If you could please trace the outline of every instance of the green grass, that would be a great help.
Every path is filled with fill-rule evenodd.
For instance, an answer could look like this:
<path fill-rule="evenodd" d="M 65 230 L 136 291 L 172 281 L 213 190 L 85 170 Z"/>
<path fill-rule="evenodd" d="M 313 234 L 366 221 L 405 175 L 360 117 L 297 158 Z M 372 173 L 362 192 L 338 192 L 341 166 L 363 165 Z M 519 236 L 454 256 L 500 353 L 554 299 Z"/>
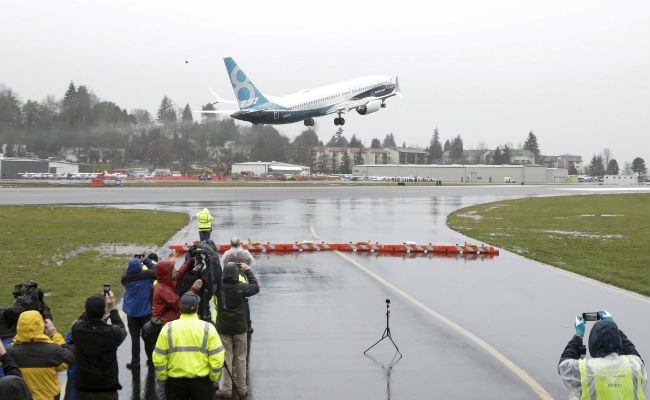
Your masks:
<path fill-rule="evenodd" d="M 449 215 L 447 221 L 449 227 L 482 242 L 497 246 L 538 261 L 646 295 L 650 295 L 650 194 L 610 194 L 601 195 L 531 198 L 482 204 L 458 210 Z"/>
<path fill-rule="evenodd" d="M 141 251 L 150 251 L 154 247 L 162 246 L 174 233 L 189 222 L 188 214 L 163 212 L 151 210 L 126 210 L 107 208 L 67 207 L 0 207 L 0 273 L 2 277 L 0 284 L 0 305 L 9 305 L 13 300 L 12 291 L 15 284 L 33 280 L 48 294 L 46 301 L 52 310 L 55 324 L 61 333 L 67 331 L 72 321 L 83 312 L 85 299 L 90 295 L 100 293 L 104 283 L 110 283 L 117 297 L 123 290 L 120 279 L 132 254 L 114 254 L 112 241 L 121 246 L 130 246 Z"/>

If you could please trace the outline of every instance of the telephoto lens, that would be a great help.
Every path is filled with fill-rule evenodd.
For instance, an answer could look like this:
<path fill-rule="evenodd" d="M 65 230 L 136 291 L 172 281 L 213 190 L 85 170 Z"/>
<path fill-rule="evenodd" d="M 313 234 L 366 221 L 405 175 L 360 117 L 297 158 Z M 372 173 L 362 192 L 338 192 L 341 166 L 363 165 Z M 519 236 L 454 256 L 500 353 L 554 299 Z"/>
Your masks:
<path fill-rule="evenodd" d="M 390 304 L 390 299 L 387 298 L 386 301 L 387 304 Z"/>

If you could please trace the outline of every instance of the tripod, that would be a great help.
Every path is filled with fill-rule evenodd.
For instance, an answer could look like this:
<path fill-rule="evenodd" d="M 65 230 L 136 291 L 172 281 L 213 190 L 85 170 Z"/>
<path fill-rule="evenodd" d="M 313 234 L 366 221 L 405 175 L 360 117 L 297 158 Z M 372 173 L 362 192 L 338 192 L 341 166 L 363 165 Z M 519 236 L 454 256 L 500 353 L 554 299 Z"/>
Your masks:
<path fill-rule="evenodd" d="M 386 327 L 380 339 L 363 352 L 364 355 L 371 349 L 383 340 L 387 338 L 391 341 L 400 357 L 401 359 L 403 356 L 401 352 L 400 352 L 392 337 L 389 325 L 390 307 L 390 299 L 386 298 Z"/>

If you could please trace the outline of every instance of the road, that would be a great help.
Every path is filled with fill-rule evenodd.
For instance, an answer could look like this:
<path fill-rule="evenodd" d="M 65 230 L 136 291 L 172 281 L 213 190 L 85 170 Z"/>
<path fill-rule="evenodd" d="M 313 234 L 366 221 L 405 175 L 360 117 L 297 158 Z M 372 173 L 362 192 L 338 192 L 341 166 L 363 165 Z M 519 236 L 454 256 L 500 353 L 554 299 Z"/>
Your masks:
<path fill-rule="evenodd" d="M 503 251 L 500 256 L 489 259 L 422 257 L 383 257 L 372 254 L 305 253 L 261 256 L 254 269 L 261 282 L 261 294 L 250 298 L 254 327 L 249 378 L 251 399 L 394 398 L 505 399 L 567 398 L 567 393 L 556 372 L 559 355 L 573 333 L 573 318 L 578 313 L 604 308 L 610 311 L 644 357 L 650 355 L 650 327 L 648 298 L 610 287 Z M 468 240 L 445 226 L 446 217 L 451 211 L 473 204 L 516 197 L 595 193 L 604 187 L 502 186 L 422 187 L 320 188 L 232 188 L 195 188 L 81 189 L 17 189 L 7 197 L 8 189 L 2 190 L 2 204 L 17 204 L 21 200 L 53 204 L 114 204 L 120 207 L 153 208 L 194 213 L 200 207 L 210 207 L 215 219 L 213 238 L 222 243 L 235 234 L 245 239 L 283 242 L 319 238 L 336 242 L 370 240 L 393 244 L 408 241 L 448 244 Z M 363 351 L 380 337 L 386 325 L 386 297 L 391 299 L 391 332 L 404 357 L 392 366 L 393 349 L 386 340 L 364 356 Z M 123 397 L 146 389 L 132 387 L 128 370 L 122 368 Z M 129 348 L 127 343 L 119 350 L 121 366 L 128 361 Z M 172 240 L 193 236 L 193 224 Z M 214 201 L 196 201 L 210 197 Z"/>

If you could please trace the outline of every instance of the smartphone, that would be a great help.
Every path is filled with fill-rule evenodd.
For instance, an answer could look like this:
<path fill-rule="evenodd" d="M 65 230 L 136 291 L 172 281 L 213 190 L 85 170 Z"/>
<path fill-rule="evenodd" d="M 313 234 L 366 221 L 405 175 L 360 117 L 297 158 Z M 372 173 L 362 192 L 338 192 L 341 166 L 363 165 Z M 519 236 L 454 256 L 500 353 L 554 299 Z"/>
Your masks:
<path fill-rule="evenodd" d="M 109 293 L 111 289 L 111 285 L 109 284 L 104 284 L 103 292 L 104 294 L 105 295 Z"/>
<path fill-rule="evenodd" d="M 585 312 L 587 313 L 582 313 L 582 317 L 583 317 L 585 321 L 596 321 L 600 320 L 600 317 L 597 312 Z"/>

